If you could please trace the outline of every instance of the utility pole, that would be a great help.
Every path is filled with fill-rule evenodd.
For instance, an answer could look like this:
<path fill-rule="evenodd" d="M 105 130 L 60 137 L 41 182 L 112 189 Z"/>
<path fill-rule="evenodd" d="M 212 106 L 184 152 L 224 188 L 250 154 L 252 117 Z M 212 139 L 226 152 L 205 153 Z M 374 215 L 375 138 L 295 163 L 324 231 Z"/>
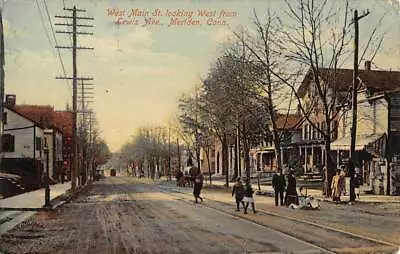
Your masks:
<path fill-rule="evenodd" d="M 4 115 L 4 74 L 5 76 L 4 69 L 5 62 L 4 49 L 4 36 L 3 25 L 2 14 L 2 10 L 0 7 L 0 171 L 2 168 L 2 159 L 3 155 L 2 146 L 2 140 L 4 129 L 3 117 Z"/>
<path fill-rule="evenodd" d="M 355 28 L 354 43 L 354 62 L 352 94 L 352 120 L 351 135 L 350 154 L 349 163 L 348 167 L 350 176 L 350 202 L 355 201 L 355 167 L 357 160 L 355 149 L 357 130 L 356 131 L 357 125 L 357 101 L 358 79 L 358 60 L 359 38 L 359 30 L 358 21 L 369 14 L 369 10 L 359 17 L 356 9 L 354 12 L 354 18 L 350 24 L 354 23 Z"/>
<path fill-rule="evenodd" d="M 93 102 L 91 99 L 94 99 L 92 89 L 94 84 L 89 83 L 85 83 L 81 80 L 81 95 L 77 97 L 80 102 L 80 114 L 81 112 L 80 119 L 80 152 L 82 156 L 80 161 L 81 167 L 82 172 L 81 172 L 83 184 L 86 184 L 89 175 L 88 170 L 88 142 L 87 137 L 88 139 L 87 120 L 87 114 L 91 113 L 91 111 L 87 109 L 89 104 Z"/>
<path fill-rule="evenodd" d="M 68 79 L 73 81 L 73 117 L 72 140 L 72 147 L 73 159 L 71 175 L 71 187 L 73 191 L 76 189 L 76 179 L 78 176 L 78 150 L 77 127 L 77 81 L 93 80 L 93 78 L 77 77 L 77 68 L 76 57 L 77 49 L 92 49 L 94 48 L 82 47 L 77 47 L 77 35 L 93 35 L 93 33 L 81 32 L 77 32 L 77 27 L 94 27 L 90 25 L 77 24 L 77 20 L 95 20 L 90 17 L 78 17 L 76 12 L 84 12 L 87 10 L 78 9 L 74 6 L 73 8 L 64 8 L 65 11 L 71 11 L 73 16 L 54 16 L 57 18 L 61 18 L 71 20 L 72 18 L 72 23 L 56 23 L 55 25 L 70 27 L 72 26 L 72 31 L 56 31 L 56 33 L 72 34 L 72 46 L 56 46 L 56 48 L 68 49 L 72 49 L 73 75 L 72 77 L 56 77 L 56 79 Z"/>

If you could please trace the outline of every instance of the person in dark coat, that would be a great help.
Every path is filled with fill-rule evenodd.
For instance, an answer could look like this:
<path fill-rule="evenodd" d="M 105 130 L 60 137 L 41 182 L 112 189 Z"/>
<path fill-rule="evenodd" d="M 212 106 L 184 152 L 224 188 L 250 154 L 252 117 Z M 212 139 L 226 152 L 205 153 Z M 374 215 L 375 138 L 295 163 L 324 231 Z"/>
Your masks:
<path fill-rule="evenodd" d="M 294 172 L 290 172 L 288 176 L 288 182 L 285 199 L 285 205 L 288 206 L 291 204 L 295 204 L 298 205 L 298 196 L 296 188 L 296 179 L 293 173 Z"/>
<path fill-rule="evenodd" d="M 233 197 L 235 194 L 235 198 L 237 207 L 237 211 L 240 211 L 240 203 L 242 203 L 242 206 L 245 207 L 245 204 L 243 200 L 245 193 L 245 189 L 239 177 L 237 180 L 237 181 L 233 187 L 232 194 Z"/>
<path fill-rule="evenodd" d="M 193 194 L 195 198 L 195 203 L 198 203 L 198 197 L 203 203 L 203 198 L 200 196 L 201 190 L 203 186 L 204 176 L 201 171 L 202 170 L 196 169 L 198 168 L 194 168 L 192 169 L 197 170 L 197 174 L 195 177 L 194 181 L 194 185 Z M 195 170 L 194 172 L 196 172 Z"/>
<path fill-rule="evenodd" d="M 282 170 L 279 170 L 279 172 L 274 174 L 273 177 L 272 181 L 272 185 L 274 189 L 275 195 L 275 205 L 278 206 L 278 195 L 280 199 L 280 205 L 283 206 L 284 196 L 284 190 L 286 186 L 286 183 L 284 175 L 282 174 Z"/>
<path fill-rule="evenodd" d="M 250 203 L 251 203 L 252 207 L 253 213 L 256 213 L 255 206 L 255 204 L 253 196 L 254 190 L 253 190 L 251 185 L 248 181 L 246 185 L 245 196 L 243 200 L 245 204 L 244 210 L 244 214 L 247 214 L 247 209 Z"/>

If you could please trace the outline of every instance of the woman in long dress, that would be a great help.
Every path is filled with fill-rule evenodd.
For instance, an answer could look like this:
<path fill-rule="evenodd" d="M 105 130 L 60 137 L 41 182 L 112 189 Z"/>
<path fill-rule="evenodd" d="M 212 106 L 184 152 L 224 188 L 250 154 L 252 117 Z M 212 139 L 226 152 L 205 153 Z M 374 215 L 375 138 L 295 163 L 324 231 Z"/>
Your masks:
<path fill-rule="evenodd" d="M 345 186 L 344 179 L 344 178 L 341 174 L 341 170 L 337 168 L 336 175 L 333 177 L 331 185 L 332 193 L 332 199 L 337 203 L 341 202 L 340 198 Z"/>
<path fill-rule="evenodd" d="M 292 172 L 290 172 L 290 173 L 288 176 L 288 182 L 286 194 L 285 198 L 285 202 L 286 206 L 288 206 L 293 203 L 294 204 L 298 205 L 298 196 L 296 188 L 296 179 Z"/>

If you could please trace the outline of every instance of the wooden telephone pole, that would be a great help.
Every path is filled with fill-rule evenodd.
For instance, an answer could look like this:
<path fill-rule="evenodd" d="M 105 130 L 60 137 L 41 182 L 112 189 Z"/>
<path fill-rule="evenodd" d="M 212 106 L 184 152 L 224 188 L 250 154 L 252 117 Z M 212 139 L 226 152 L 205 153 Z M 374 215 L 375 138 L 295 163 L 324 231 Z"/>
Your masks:
<path fill-rule="evenodd" d="M 92 80 L 94 78 L 78 77 L 77 74 L 76 53 L 79 48 L 79 50 L 86 49 L 92 49 L 94 48 L 82 47 L 77 47 L 77 35 L 93 35 L 93 33 L 81 32 L 77 32 L 77 27 L 94 27 L 90 25 L 77 24 L 77 20 L 95 20 L 90 17 L 78 17 L 76 12 L 84 12 L 87 10 L 78 9 L 74 6 L 72 9 L 68 8 L 64 8 L 65 11 L 71 11 L 73 16 L 55 16 L 56 18 L 60 18 L 72 20 L 72 24 L 70 23 L 60 23 L 54 24 L 61 26 L 72 27 L 72 31 L 55 31 L 58 33 L 68 34 L 72 34 L 72 46 L 56 46 L 56 48 L 68 49 L 72 49 L 73 65 L 73 77 L 56 77 L 56 79 L 67 79 L 73 81 L 73 117 L 72 140 L 72 154 L 73 152 L 72 160 L 73 158 L 71 177 L 71 187 L 73 191 L 76 189 L 76 182 L 78 175 L 78 150 L 77 127 L 77 80 L 83 81 Z"/>
<path fill-rule="evenodd" d="M 356 132 L 357 124 L 357 101 L 358 79 L 358 60 L 359 38 L 359 30 L 358 21 L 369 14 L 368 9 L 363 15 L 359 16 L 357 10 L 354 11 L 354 16 L 353 20 L 350 24 L 354 23 L 355 28 L 354 43 L 354 65 L 353 75 L 352 98 L 352 121 L 351 134 L 350 155 L 349 162 L 350 186 L 350 202 L 355 201 L 355 166 L 357 161 L 355 149 L 357 130 Z"/>

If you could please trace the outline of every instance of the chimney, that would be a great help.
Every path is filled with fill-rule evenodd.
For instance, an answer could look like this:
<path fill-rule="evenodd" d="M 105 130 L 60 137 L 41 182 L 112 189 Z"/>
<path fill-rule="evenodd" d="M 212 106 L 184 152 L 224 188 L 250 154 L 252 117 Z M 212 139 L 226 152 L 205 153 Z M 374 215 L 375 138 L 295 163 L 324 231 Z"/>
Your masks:
<path fill-rule="evenodd" d="M 371 61 L 365 61 L 365 69 L 367 70 L 371 70 Z"/>
<path fill-rule="evenodd" d="M 10 108 L 15 108 L 16 102 L 16 95 L 8 94 L 10 95 L 6 95 L 5 105 Z"/>

